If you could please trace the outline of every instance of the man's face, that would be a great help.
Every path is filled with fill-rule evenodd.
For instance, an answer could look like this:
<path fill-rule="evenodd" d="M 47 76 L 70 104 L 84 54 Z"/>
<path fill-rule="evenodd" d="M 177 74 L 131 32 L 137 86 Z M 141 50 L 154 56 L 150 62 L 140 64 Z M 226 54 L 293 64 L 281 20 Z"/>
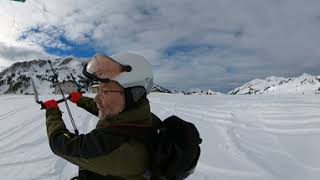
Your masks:
<path fill-rule="evenodd" d="M 125 103 L 124 90 L 117 82 L 112 81 L 108 83 L 100 83 L 99 90 L 98 88 L 98 93 L 95 98 L 95 101 L 99 110 L 99 120 L 109 118 L 118 114 L 123 111 L 125 107 Z"/>

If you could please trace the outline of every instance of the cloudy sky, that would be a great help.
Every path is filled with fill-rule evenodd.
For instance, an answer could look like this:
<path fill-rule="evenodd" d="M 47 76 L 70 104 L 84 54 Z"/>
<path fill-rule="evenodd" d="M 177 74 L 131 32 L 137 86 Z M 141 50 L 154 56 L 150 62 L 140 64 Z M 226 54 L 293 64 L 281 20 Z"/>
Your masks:
<path fill-rule="evenodd" d="M 155 78 L 155 82 L 167 87 L 180 89 L 201 88 L 210 88 L 217 91 L 227 92 L 250 80 L 257 78 L 264 78 L 272 75 L 279 76 L 299 76 L 304 72 L 320 76 L 320 0 L 214 0 L 164 0 L 160 1 L 140 0 L 48 0 L 28 0 L 24 3 L 7 0 L 1 0 L 0 5 L 0 66 L 8 66 L 17 61 L 35 58 L 62 56 L 89 57 L 97 52 L 109 55 L 125 51 L 137 52 L 145 56 L 153 65 Z"/>

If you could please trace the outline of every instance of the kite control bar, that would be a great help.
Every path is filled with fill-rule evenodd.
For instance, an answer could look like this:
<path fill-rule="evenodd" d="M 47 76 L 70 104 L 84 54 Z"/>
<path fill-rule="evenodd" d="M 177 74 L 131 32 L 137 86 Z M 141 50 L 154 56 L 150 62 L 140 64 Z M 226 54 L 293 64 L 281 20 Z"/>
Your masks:
<path fill-rule="evenodd" d="M 76 135 L 79 135 L 79 132 L 73 119 L 69 106 L 66 100 L 71 98 L 69 97 L 66 98 L 61 87 L 59 83 L 57 74 L 54 70 L 52 66 L 51 61 L 48 61 L 51 69 L 54 75 L 54 79 L 57 83 L 62 96 L 63 96 L 63 98 L 59 100 L 55 101 L 58 103 L 65 102 L 66 107 L 68 114 L 70 118 L 71 123 L 74 129 Z M 35 86 L 35 84 L 31 76 L 31 83 L 33 88 L 34 94 L 35 102 L 41 105 L 41 109 L 45 109 L 43 102 L 39 100 L 39 95 Z"/>

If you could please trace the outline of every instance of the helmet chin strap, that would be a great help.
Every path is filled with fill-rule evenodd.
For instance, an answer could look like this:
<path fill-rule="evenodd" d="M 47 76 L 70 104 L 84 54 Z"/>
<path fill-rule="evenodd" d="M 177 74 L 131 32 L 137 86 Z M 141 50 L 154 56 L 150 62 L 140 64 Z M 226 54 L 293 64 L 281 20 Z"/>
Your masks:
<path fill-rule="evenodd" d="M 137 102 L 144 97 L 146 97 L 146 89 L 145 91 L 144 87 L 138 86 L 134 87 L 132 87 L 126 88 L 124 89 L 125 99 L 125 110 L 132 108 Z"/>

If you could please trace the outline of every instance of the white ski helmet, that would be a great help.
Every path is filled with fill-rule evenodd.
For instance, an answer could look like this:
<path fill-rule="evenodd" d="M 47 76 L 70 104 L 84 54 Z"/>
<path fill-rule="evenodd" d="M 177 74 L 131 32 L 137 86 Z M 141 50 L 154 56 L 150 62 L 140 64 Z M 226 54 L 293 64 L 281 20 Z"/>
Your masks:
<path fill-rule="evenodd" d="M 102 54 L 97 54 L 84 66 L 83 70 L 83 74 L 90 79 L 95 81 L 102 82 L 108 82 L 111 80 L 116 81 L 124 88 L 136 87 L 140 86 L 144 88 L 147 94 L 151 92 L 151 89 L 153 85 L 153 76 L 152 67 L 150 63 L 142 56 L 132 53 L 119 53 L 121 54 L 116 54 L 110 57 Z"/>

